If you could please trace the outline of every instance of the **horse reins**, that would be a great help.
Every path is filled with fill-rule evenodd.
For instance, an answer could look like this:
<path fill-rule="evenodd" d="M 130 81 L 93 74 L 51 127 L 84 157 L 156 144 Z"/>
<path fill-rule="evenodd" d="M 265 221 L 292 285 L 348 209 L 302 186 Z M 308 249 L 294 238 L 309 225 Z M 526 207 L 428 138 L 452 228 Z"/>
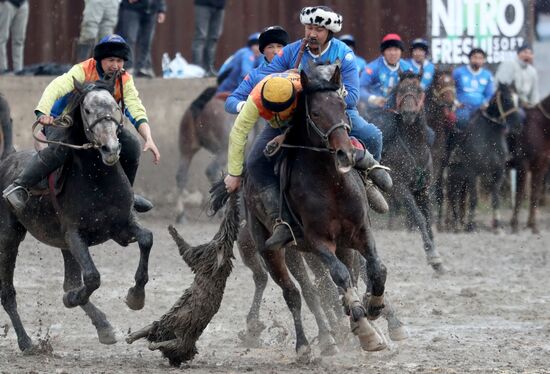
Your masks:
<path fill-rule="evenodd" d="M 499 113 L 499 117 L 497 118 L 492 117 L 488 114 L 486 110 L 482 110 L 481 112 L 483 116 L 490 121 L 497 124 L 501 126 L 506 126 L 506 121 L 508 116 L 518 111 L 518 107 L 515 106 L 508 110 L 509 111 L 504 111 L 504 110 L 501 98 L 501 92 L 497 90 L 496 98 L 496 102 Z"/>

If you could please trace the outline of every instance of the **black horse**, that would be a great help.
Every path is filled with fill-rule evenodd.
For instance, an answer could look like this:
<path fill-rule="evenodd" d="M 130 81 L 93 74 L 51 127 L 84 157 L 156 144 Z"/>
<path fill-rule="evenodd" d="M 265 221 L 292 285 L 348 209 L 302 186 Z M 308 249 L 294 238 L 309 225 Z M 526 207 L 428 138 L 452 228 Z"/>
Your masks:
<path fill-rule="evenodd" d="M 385 348 L 385 342 L 365 318 L 377 319 L 384 304 L 384 290 L 386 270 L 377 253 L 369 219 L 369 210 L 365 187 L 359 173 L 352 171 L 355 161 L 355 150 L 348 135 L 349 123 L 341 90 L 340 69 L 338 65 L 308 66 L 308 71 L 302 70 L 301 79 L 303 90 L 284 145 L 288 149 L 282 172 L 288 176 L 285 191 L 286 200 L 301 229 L 303 239 L 298 239 L 298 249 L 314 252 L 328 268 L 334 282 L 343 292 L 346 311 L 350 314 L 352 331 L 359 337 L 363 349 L 371 351 Z M 291 279 L 285 261 L 285 249 L 269 252 L 265 250 L 265 240 L 270 236 L 271 222 L 264 210 L 255 187 L 249 179 L 245 178 L 243 191 L 247 213 L 247 219 L 256 248 L 262 256 L 273 279 L 282 288 L 284 298 L 292 314 L 296 332 L 296 349 L 299 359 L 309 358 L 311 350 L 302 325 L 300 293 Z M 353 285 L 350 270 L 353 264 L 353 256 L 345 256 L 350 248 L 357 249 L 366 259 L 371 295 L 365 308 Z"/>
<path fill-rule="evenodd" d="M 14 152 L 13 141 L 13 127 L 12 120 L 8 103 L 4 97 L 0 93 L 0 159 L 4 158 L 10 153 Z"/>
<path fill-rule="evenodd" d="M 495 230 L 501 227 L 499 211 L 500 201 L 499 193 L 503 181 L 508 153 L 506 142 L 506 133 L 508 129 L 520 127 L 520 117 L 518 113 L 518 100 L 513 88 L 507 85 L 500 83 L 486 110 L 479 110 L 473 114 L 468 125 L 464 130 L 450 156 L 449 167 L 448 185 L 447 190 L 453 217 L 452 221 L 453 229 L 458 230 L 458 224 L 463 225 L 468 232 L 476 229 L 475 214 L 477 203 L 477 178 L 481 177 L 482 182 L 491 190 L 493 217 L 492 225 Z M 466 215 L 466 201 L 469 196 L 469 209 L 467 222 L 463 222 Z"/>
<path fill-rule="evenodd" d="M 420 230 L 428 263 L 438 273 L 444 272 L 442 260 L 435 246 L 432 228 L 430 188 L 433 170 L 431 153 L 427 140 L 427 130 L 424 109 L 425 94 L 420 85 L 420 77 L 413 73 L 408 72 L 400 74 L 400 81 L 394 92 L 395 102 L 395 111 L 386 113 L 387 120 L 381 127 L 384 135 L 385 143 L 382 157 L 386 166 L 390 167 L 392 171 L 393 184 L 392 198 L 400 205 L 404 207 L 411 220 Z"/>
<path fill-rule="evenodd" d="M 81 306 L 96 327 L 100 342 L 111 345 L 116 342 L 114 332 L 105 315 L 89 301 L 90 296 L 100 285 L 100 275 L 94 264 L 88 248 L 111 239 L 124 246 L 137 240 L 140 250 L 140 259 L 135 278 L 135 286 L 128 291 L 126 302 L 131 309 L 138 310 L 144 306 L 145 294 L 144 287 L 148 280 L 148 260 L 153 241 L 152 232 L 138 225 L 132 213 L 133 195 L 130 184 L 118 160 L 120 149 L 118 134 L 122 129 L 123 114 L 109 91 L 113 90 L 114 80 L 83 84 L 76 82 L 72 100 L 69 104 L 73 124 L 69 131 L 69 140 L 74 144 L 87 143 L 90 148 L 72 151 L 63 169 L 64 183 L 60 192 L 55 196 L 53 192 L 34 190 L 22 212 L 14 214 L 5 201 L 0 201 L 0 292 L 2 305 L 10 317 L 18 338 L 18 345 L 22 351 L 32 352 L 33 345 L 23 326 L 18 313 L 13 282 L 14 269 L 19 245 L 28 231 L 41 242 L 62 249 L 65 267 L 64 294 L 63 301 L 66 307 Z M 12 154 L 0 164 L 0 188 L 4 188 L 11 183 L 33 156 L 33 152 L 25 151 Z"/>

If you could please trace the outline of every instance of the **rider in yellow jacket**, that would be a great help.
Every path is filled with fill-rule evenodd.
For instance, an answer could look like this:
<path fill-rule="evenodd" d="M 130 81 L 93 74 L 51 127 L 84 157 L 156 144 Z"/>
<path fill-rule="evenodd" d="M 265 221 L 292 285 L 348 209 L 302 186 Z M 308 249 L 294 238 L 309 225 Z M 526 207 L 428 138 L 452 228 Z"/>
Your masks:
<path fill-rule="evenodd" d="M 130 58 L 130 48 L 122 37 L 115 35 L 105 36 L 95 47 L 93 57 L 74 66 L 66 73 L 52 81 L 46 88 L 35 110 L 39 123 L 45 126 L 51 125 L 56 117 L 64 113 L 71 94 L 75 88 L 74 81 L 82 82 L 89 81 L 93 82 L 107 75 L 121 71 L 121 80 L 116 82 L 114 96 L 117 102 L 124 100 L 125 114 L 145 141 L 144 151 L 150 150 L 153 155 L 153 160 L 157 165 L 160 160 L 160 154 L 151 134 L 146 112 L 140 100 L 131 75 L 123 70 L 124 62 Z M 56 169 L 62 166 L 68 153 L 68 148 L 58 145 L 49 145 L 34 156 L 11 185 L 4 190 L 3 196 L 17 212 L 22 210 L 28 198 L 28 189 L 35 185 Z M 128 129 L 123 128 L 119 135 L 121 145 L 120 162 L 132 186 L 133 185 L 140 157 L 140 142 Z M 45 133 L 48 140 L 66 141 L 68 131 L 64 128 L 54 127 L 45 127 Z M 136 194 L 135 199 L 135 206 L 138 211 L 146 211 L 152 207 L 151 203 Z"/>

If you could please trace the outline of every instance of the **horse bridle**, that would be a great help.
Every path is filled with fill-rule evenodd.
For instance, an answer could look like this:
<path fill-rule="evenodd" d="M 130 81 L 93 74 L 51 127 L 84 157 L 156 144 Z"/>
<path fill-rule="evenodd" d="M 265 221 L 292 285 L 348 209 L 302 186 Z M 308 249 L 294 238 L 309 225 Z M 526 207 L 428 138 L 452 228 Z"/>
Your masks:
<path fill-rule="evenodd" d="M 438 90 L 439 89 L 434 89 L 432 92 L 436 104 L 442 106 L 449 106 L 454 107 L 455 104 L 450 104 L 442 101 L 441 98 L 446 92 L 452 92 L 453 96 L 453 102 L 457 101 L 456 100 L 456 88 L 452 85 L 447 85 Z"/>
<path fill-rule="evenodd" d="M 516 105 L 507 111 L 504 110 L 501 97 L 501 92 L 499 89 L 496 94 L 496 102 L 499 113 L 499 118 L 492 117 L 488 114 L 486 110 L 482 110 L 481 112 L 483 116 L 490 121 L 497 124 L 501 126 L 506 126 L 507 117 L 519 110 L 519 109 Z"/>
<path fill-rule="evenodd" d="M 349 133 L 351 131 L 351 127 L 349 123 L 346 123 L 343 119 L 339 122 L 333 125 L 325 132 L 319 128 L 315 122 L 311 117 L 309 113 L 309 106 L 307 96 L 304 98 L 305 104 L 305 111 L 308 134 L 310 128 L 320 137 L 325 148 L 307 146 L 284 144 L 280 146 L 287 148 L 297 148 L 310 150 L 320 152 L 327 152 L 334 153 L 334 150 L 330 147 L 329 140 L 331 134 L 338 129 L 343 128 Z M 351 122 L 347 113 L 346 112 L 346 116 L 348 116 L 348 122 Z"/>

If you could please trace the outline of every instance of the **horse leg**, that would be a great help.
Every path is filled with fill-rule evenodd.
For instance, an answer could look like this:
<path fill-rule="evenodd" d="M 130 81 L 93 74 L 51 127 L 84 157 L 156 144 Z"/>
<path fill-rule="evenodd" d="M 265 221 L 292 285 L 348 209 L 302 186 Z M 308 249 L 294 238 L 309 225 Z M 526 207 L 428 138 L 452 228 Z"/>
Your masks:
<path fill-rule="evenodd" d="M 438 273 L 443 272 L 442 261 L 440 256 L 434 245 L 432 238 L 433 234 L 430 235 L 431 228 L 428 228 L 428 223 L 424 215 L 418 205 L 412 193 L 408 189 L 402 188 L 395 192 L 398 192 L 405 207 L 409 211 L 413 217 L 417 226 L 418 226 L 423 242 L 428 264 Z M 425 207 L 422 209 L 429 209 L 429 207 Z M 367 265 L 369 262 L 368 257 L 367 259 Z"/>
<path fill-rule="evenodd" d="M 338 353 L 338 349 L 329 328 L 320 304 L 319 296 L 312 283 L 308 275 L 301 255 L 296 247 L 290 247 L 286 252 L 286 261 L 289 271 L 298 282 L 302 291 L 303 296 L 310 310 L 314 316 L 318 327 L 319 343 L 321 350 L 322 356 L 331 356 Z"/>
<path fill-rule="evenodd" d="M 15 288 L 13 284 L 13 278 L 19 244 L 23 239 L 25 235 L 25 229 L 21 227 L 18 229 L 4 228 L 0 241 L 0 295 L 1 303 L 4 309 L 9 316 L 17 336 L 18 345 L 21 351 L 26 352 L 31 352 L 33 347 L 31 338 L 28 335 L 22 323 L 17 309 L 16 294 Z M 10 229 L 9 233 L 5 232 Z"/>
<path fill-rule="evenodd" d="M 237 243 L 241 258 L 244 264 L 252 271 L 255 288 L 252 304 L 247 316 L 247 327 L 246 332 L 239 332 L 239 338 L 248 346 L 255 347 L 260 345 L 259 339 L 261 332 L 266 328 L 265 324 L 261 322 L 259 317 L 260 313 L 260 308 L 263 296 L 268 280 L 268 275 L 257 252 L 249 231 L 246 227 L 245 229 L 240 230 Z M 254 229 L 263 229 L 259 227 Z"/>
<path fill-rule="evenodd" d="M 499 212 L 500 204 L 500 192 L 503 180 L 503 170 L 498 170 L 493 174 L 491 182 L 491 190 L 492 208 L 493 214 L 492 227 L 495 233 L 498 233 L 502 228 L 501 223 L 500 210 Z"/>
<path fill-rule="evenodd" d="M 515 201 L 511 223 L 512 232 L 517 233 L 519 229 L 519 223 L 518 218 L 522 203 L 525 197 L 525 193 L 527 170 L 523 165 L 520 165 L 517 170 L 517 185 Z"/>
<path fill-rule="evenodd" d="M 135 285 L 129 289 L 125 301 L 128 307 L 133 310 L 140 310 L 144 307 L 145 299 L 145 286 L 148 282 L 148 264 L 150 253 L 153 243 L 153 235 L 151 231 L 143 227 L 132 218 L 130 219 L 132 220 L 127 228 L 118 232 L 116 237 L 111 238 L 121 245 L 126 246 L 132 242 L 137 241 L 140 251 L 140 260 L 135 275 Z"/>
<path fill-rule="evenodd" d="M 529 215 L 527 223 L 527 227 L 531 229 L 533 234 L 539 234 L 540 232 L 537 223 L 538 204 L 542 193 L 544 182 L 545 173 L 547 168 L 544 167 L 544 161 L 536 163 L 532 169 L 531 182 L 531 195 L 530 200 Z"/>
<path fill-rule="evenodd" d="M 99 340 L 103 344 L 112 344 L 116 343 L 116 339 L 115 332 L 111 325 L 108 321 L 105 314 L 100 310 L 91 302 L 88 302 L 81 306 L 96 328 Z M 72 255 L 68 250 L 62 250 L 65 272 L 63 288 L 65 292 L 82 286 L 81 273 L 80 267 Z"/>
<path fill-rule="evenodd" d="M 308 362 L 311 360 L 311 349 L 305 334 L 301 317 L 301 296 L 299 291 L 290 277 L 285 261 L 285 250 L 270 251 L 262 250 L 264 246 L 260 246 L 260 251 L 266 263 L 272 278 L 283 290 L 283 296 L 288 307 L 292 314 L 295 327 L 296 337 L 296 350 L 299 361 Z"/>
<path fill-rule="evenodd" d="M 193 158 L 196 153 L 201 147 L 197 144 L 192 144 L 191 147 L 187 148 L 182 152 L 178 168 L 176 177 L 178 194 L 176 206 L 177 216 L 176 221 L 179 225 L 185 222 L 185 203 L 189 200 L 190 192 L 186 188 L 188 180 L 188 174 L 190 165 Z"/>
<path fill-rule="evenodd" d="M 369 351 L 377 351 L 387 348 L 383 339 L 368 321 L 366 317 L 366 311 L 358 295 L 355 287 L 353 287 L 349 270 L 335 255 L 336 248 L 334 244 L 317 238 L 308 238 L 313 247 L 318 255 L 328 268 L 334 283 L 344 291 L 344 301 L 346 309 L 349 313 L 350 317 L 350 326 L 353 333 L 358 336 L 363 349 Z"/>
<path fill-rule="evenodd" d="M 466 226 L 466 231 L 473 232 L 477 230 L 477 225 L 475 221 L 475 216 L 478 200 L 476 178 L 472 178 L 467 184 L 467 193 L 469 196 L 469 205 L 468 218 Z"/>
<path fill-rule="evenodd" d="M 63 297 L 63 303 L 67 308 L 71 308 L 88 303 L 90 295 L 100 286 L 100 275 L 90 255 L 88 247 L 84 242 L 76 230 L 70 228 L 65 235 L 65 240 L 72 255 L 79 265 L 82 271 L 84 284 L 74 289 L 66 291 Z"/>
<path fill-rule="evenodd" d="M 315 284 L 320 296 L 321 305 L 328 320 L 333 334 L 338 337 L 338 341 L 343 341 L 349 332 L 347 325 L 347 318 L 344 314 L 341 302 L 340 301 L 337 286 L 336 288 L 327 269 L 317 256 L 310 252 L 306 252 L 302 254 L 308 265 L 315 277 Z"/>

